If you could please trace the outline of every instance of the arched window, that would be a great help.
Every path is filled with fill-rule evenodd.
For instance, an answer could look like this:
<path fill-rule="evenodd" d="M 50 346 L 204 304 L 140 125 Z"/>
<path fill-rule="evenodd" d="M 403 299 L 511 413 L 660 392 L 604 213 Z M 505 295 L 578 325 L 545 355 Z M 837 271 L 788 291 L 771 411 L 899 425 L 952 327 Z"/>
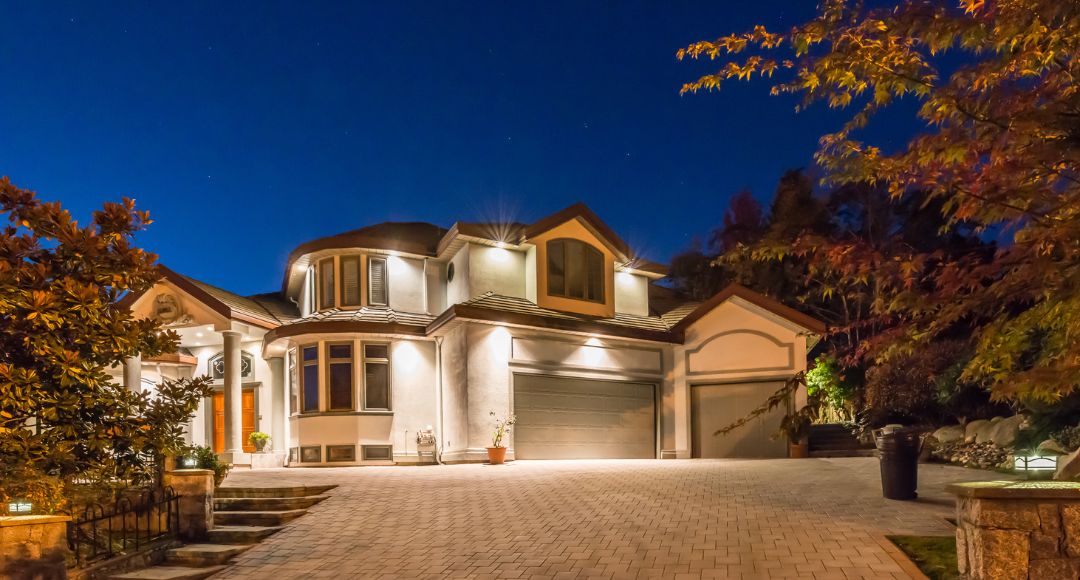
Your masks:
<path fill-rule="evenodd" d="M 599 250 L 579 240 L 573 239 L 558 239 L 547 242 L 547 287 L 549 295 L 604 303 L 604 278 L 605 274 L 603 255 Z"/>

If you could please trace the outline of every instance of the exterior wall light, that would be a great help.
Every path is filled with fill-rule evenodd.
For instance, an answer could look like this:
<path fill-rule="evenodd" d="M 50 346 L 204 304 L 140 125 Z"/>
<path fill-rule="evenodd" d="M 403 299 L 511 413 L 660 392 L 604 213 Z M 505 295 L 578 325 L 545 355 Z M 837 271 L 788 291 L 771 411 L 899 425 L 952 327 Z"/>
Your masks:
<path fill-rule="evenodd" d="M 1029 478 L 1033 475 L 1052 473 L 1057 469 L 1057 456 L 1016 456 L 1014 459 L 1014 472 L 1026 474 Z"/>
<path fill-rule="evenodd" d="M 30 501 L 17 499 L 14 501 L 8 503 L 8 513 L 12 515 L 21 514 L 30 514 L 33 509 L 33 505 Z"/>

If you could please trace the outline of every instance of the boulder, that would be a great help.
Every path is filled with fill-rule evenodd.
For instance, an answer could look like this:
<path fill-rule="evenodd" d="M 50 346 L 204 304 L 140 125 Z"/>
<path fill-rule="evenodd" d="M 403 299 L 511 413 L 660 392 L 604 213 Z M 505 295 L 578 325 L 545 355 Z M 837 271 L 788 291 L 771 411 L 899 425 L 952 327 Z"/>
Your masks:
<path fill-rule="evenodd" d="M 987 421 L 976 430 L 976 437 L 975 441 L 978 443 L 993 443 L 993 434 L 997 428 L 997 423 Z"/>
<path fill-rule="evenodd" d="M 946 444 L 956 442 L 964 439 L 965 433 L 964 427 L 960 425 L 950 425 L 938 429 L 931 434 L 931 439 L 938 444 Z"/>
<path fill-rule="evenodd" d="M 1020 414 L 991 423 L 992 427 L 988 433 L 989 441 L 1001 447 L 1007 448 L 1011 448 L 1017 439 L 1020 430 L 1025 421 L 1026 417 Z"/>
<path fill-rule="evenodd" d="M 986 420 L 975 420 L 966 424 L 965 428 L 964 443 L 975 443 L 976 441 L 978 431 L 985 426 L 990 424 L 990 422 Z"/>
<path fill-rule="evenodd" d="M 990 419 L 990 423 L 994 424 L 1004 419 L 1002 418 L 1004 417 L 996 416 Z"/>
<path fill-rule="evenodd" d="M 1074 480 L 1080 477 L 1080 449 L 1067 455 L 1059 456 L 1057 462 L 1057 469 L 1054 476 L 1054 480 Z"/>
<path fill-rule="evenodd" d="M 1040 443 L 1035 450 L 1037 454 L 1044 455 L 1067 455 L 1070 451 L 1063 448 L 1058 442 L 1053 439 L 1047 439 Z"/>

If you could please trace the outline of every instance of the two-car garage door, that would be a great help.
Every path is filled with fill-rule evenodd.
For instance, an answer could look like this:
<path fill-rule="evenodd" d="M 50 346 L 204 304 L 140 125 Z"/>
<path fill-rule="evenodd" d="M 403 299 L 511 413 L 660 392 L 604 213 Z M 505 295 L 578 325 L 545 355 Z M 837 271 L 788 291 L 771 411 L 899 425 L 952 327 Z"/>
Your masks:
<path fill-rule="evenodd" d="M 569 459 L 656 458 L 656 431 L 655 388 L 653 384 L 554 377 L 541 375 L 517 374 L 514 378 L 514 410 L 517 420 L 513 435 L 516 459 Z"/>

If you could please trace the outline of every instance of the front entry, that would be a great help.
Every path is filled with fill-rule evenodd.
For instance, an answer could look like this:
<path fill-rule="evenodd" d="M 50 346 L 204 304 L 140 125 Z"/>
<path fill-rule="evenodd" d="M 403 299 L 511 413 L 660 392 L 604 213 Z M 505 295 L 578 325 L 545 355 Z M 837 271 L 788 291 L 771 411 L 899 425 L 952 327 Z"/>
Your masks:
<path fill-rule="evenodd" d="M 514 411 L 518 419 L 513 434 L 515 457 L 519 459 L 569 459 L 656 458 L 655 434 L 656 430 L 655 389 L 654 384 L 517 374 L 514 378 Z"/>
<path fill-rule="evenodd" d="M 241 432 L 242 450 L 249 453 L 255 452 L 255 448 L 249 441 L 249 436 L 255 429 L 255 416 L 254 389 L 243 389 L 242 394 L 242 428 Z M 225 427 L 224 404 L 224 392 L 220 391 L 213 395 L 213 449 L 215 453 L 223 453 L 225 449 Z"/>

